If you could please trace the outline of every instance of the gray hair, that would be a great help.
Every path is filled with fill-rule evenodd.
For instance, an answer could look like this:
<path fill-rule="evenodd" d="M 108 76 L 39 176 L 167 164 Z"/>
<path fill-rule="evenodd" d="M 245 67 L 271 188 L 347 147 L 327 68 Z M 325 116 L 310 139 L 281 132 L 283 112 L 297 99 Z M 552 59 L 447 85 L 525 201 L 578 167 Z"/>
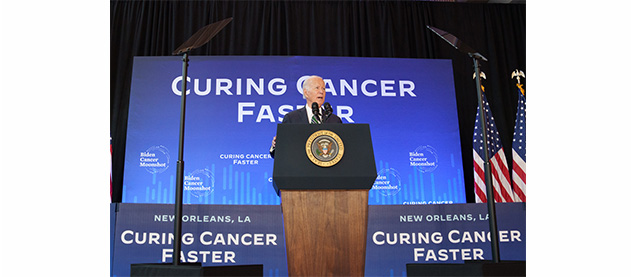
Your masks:
<path fill-rule="evenodd" d="M 314 78 L 318 78 L 323 79 L 322 77 L 315 75 L 311 75 L 303 81 L 302 86 L 303 93 L 302 94 L 303 99 L 306 99 L 306 96 L 304 94 L 304 90 L 306 89 L 307 85 L 307 83 L 311 83 L 310 79 L 311 81 Z"/>

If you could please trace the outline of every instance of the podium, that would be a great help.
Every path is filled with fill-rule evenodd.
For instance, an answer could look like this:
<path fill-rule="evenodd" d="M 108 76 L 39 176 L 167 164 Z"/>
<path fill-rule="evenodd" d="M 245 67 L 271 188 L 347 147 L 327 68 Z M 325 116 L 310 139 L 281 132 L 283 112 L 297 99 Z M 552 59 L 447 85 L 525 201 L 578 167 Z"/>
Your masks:
<path fill-rule="evenodd" d="M 377 176 L 369 124 L 278 124 L 277 131 L 275 157 L 273 174 L 274 188 L 281 199 L 287 254 L 288 272 L 290 276 L 364 276 L 368 213 L 368 193 Z"/>

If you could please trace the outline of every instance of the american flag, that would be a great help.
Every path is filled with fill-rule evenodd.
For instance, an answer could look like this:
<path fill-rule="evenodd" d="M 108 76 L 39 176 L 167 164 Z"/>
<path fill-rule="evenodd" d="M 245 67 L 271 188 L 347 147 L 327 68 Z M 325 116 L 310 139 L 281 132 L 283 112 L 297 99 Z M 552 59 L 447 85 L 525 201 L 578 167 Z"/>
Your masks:
<path fill-rule="evenodd" d="M 512 174 L 513 180 L 513 188 L 516 202 L 526 202 L 526 103 L 523 88 L 521 84 L 517 84 L 519 91 L 519 96 L 518 107 L 515 125 L 515 130 L 513 136 L 512 150 L 513 162 L 513 170 Z"/>
<path fill-rule="evenodd" d="M 513 192 L 511 188 L 510 177 L 506 159 L 497 129 L 489 106 L 483 94 L 483 102 L 487 120 L 488 145 L 489 149 L 490 165 L 492 173 L 494 196 L 495 202 L 513 202 Z M 473 142 L 474 178 L 476 203 L 484 203 L 487 201 L 485 180 L 484 163 L 483 138 L 482 126 L 479 108 L 478 109 L 474 131 Z"/>

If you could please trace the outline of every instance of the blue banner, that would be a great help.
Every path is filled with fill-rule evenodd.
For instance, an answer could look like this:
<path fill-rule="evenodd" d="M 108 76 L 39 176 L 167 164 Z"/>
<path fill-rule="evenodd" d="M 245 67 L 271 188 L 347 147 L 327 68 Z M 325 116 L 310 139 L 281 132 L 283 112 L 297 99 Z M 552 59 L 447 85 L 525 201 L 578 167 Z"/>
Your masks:
<path fill-rule="evenodd" d="M 492 260 L 486 204 L 453 204 L 449 205 L 373 205 L 369 207 L 365 271 L 365 276 L 406 276 L 406 263 L 462 263 L 466 260 Z M 265 276 L 288 276 L 287 261 L 281 209 L 279 205 L 183 205 L 182 245 L 181 262 L 198 262 L 205 266 L 263 264 Z M 173 256 L 172 248 L 173 236 L 174 206 L 165 204 L 113 204 L 112 269 L 111 276 L 129 276 L 131 263 L 171 263 Z M 500 246 L 500 259 L 505 260 L 526 260 L 525 203 L 498 203 L 496 207 Z"/>
<path fill-rule="evenodd" d="M 188 263 L 201 263 L 205 266 L 220 265 L 233 265 L 264 264 L 265 276 L 287 276 L 287 268 L 282 217 L 279 205 L 183 205 L 182 230 L 182 250 L 181 261 Z M 138 263 L 173 263 L 174 205 L 156 204 L 119 204 L 116 214 L 111 276 L 128 276 L 130 272 L 130 265 Z"/>
<path fill-rule="evenodd" d="M 318 75 L 324 77 L 327 92 L 326 101 L 332 104 L 334 113 L 341 117 L 344 123 L 366 123 L 370 125 L 378 176 L 370 192 L 369 204 L 425 204 L 466 202 L 452 67 L 449 60 L 329 57 L 281 57 L 237 56 L 223 57 L 191 56 L 188 70 L 186 118 L 184 148 L 184 204 L 242 204 L 275 205 L 281 203 L 272 186 L 273 158 L 268 154 L 276 128 L 285 114 L 304 105 L 300 87 L 306 75 Z M 181 57 L 135 57 L 132 77 L 122 199 L 123 203 L 174 203 L 176 166 L 178 151 L 182 65 Z"/>
<path fill-rule="evenodd" d="M 369 207 L 369 214 L 367 246 L 366 271 L 366 276 L 405 276 L 405 266 L 409 263 L 462 263 L 466 260 L 492 260 L 491 243 L 491 238 L 489 230 L 489 221 L 486 204 L 458 204 L 456 205 L 418 205 L 414 206 L 402 205 L 374 205 Z M 505 260 L 526 260 L 525 203 L 497 203 L 496 208 L 496 213 L 500 251 L 500 259 Z"/>

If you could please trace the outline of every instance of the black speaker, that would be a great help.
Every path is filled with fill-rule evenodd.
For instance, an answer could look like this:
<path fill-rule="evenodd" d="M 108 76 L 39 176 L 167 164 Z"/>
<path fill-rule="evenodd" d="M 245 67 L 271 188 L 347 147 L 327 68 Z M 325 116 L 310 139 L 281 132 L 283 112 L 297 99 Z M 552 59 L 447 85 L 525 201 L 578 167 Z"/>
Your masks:
<path fill-rule="evenodd" d="M 502 261 L 498 263 L 491 263 L 487 262 L 482 264 L 483 276 L 526 276 L 526 261 Z"/>
<path fill-rule="evenodd" d="M 502 261 L 498 263 L 494 263 L 486 261 L 467 261 L 463 264 L 406 264 L 407 276 L 526 276 L 526 261 Z"/>
<path fill-rule="evenodd" d="M 155 264 L 131 264 L 130 276 L 195 276 L 197 277 L 202 276 L 202 270 L 201 263 L 192 263 L 178 265 L 154 263 Z"/>
<path fill-rule="evenodd" d="M 242 265 L 226 266 L 222 266 L 202 267 L 202 276 L 258 276 L 263 277 L 263 264 L 257 265 Z"/>
<path fill-rule="evenodd" d="M 191 263 L 178 265 L 154 263 L 150 264 L 131 264 L 131 269 L 130 276 L 196 276 L 194 277 L 204 276 L 263 276 L 263 265 L 246 265 L 222 266 L 202 267 L 200 263 Z"/>

